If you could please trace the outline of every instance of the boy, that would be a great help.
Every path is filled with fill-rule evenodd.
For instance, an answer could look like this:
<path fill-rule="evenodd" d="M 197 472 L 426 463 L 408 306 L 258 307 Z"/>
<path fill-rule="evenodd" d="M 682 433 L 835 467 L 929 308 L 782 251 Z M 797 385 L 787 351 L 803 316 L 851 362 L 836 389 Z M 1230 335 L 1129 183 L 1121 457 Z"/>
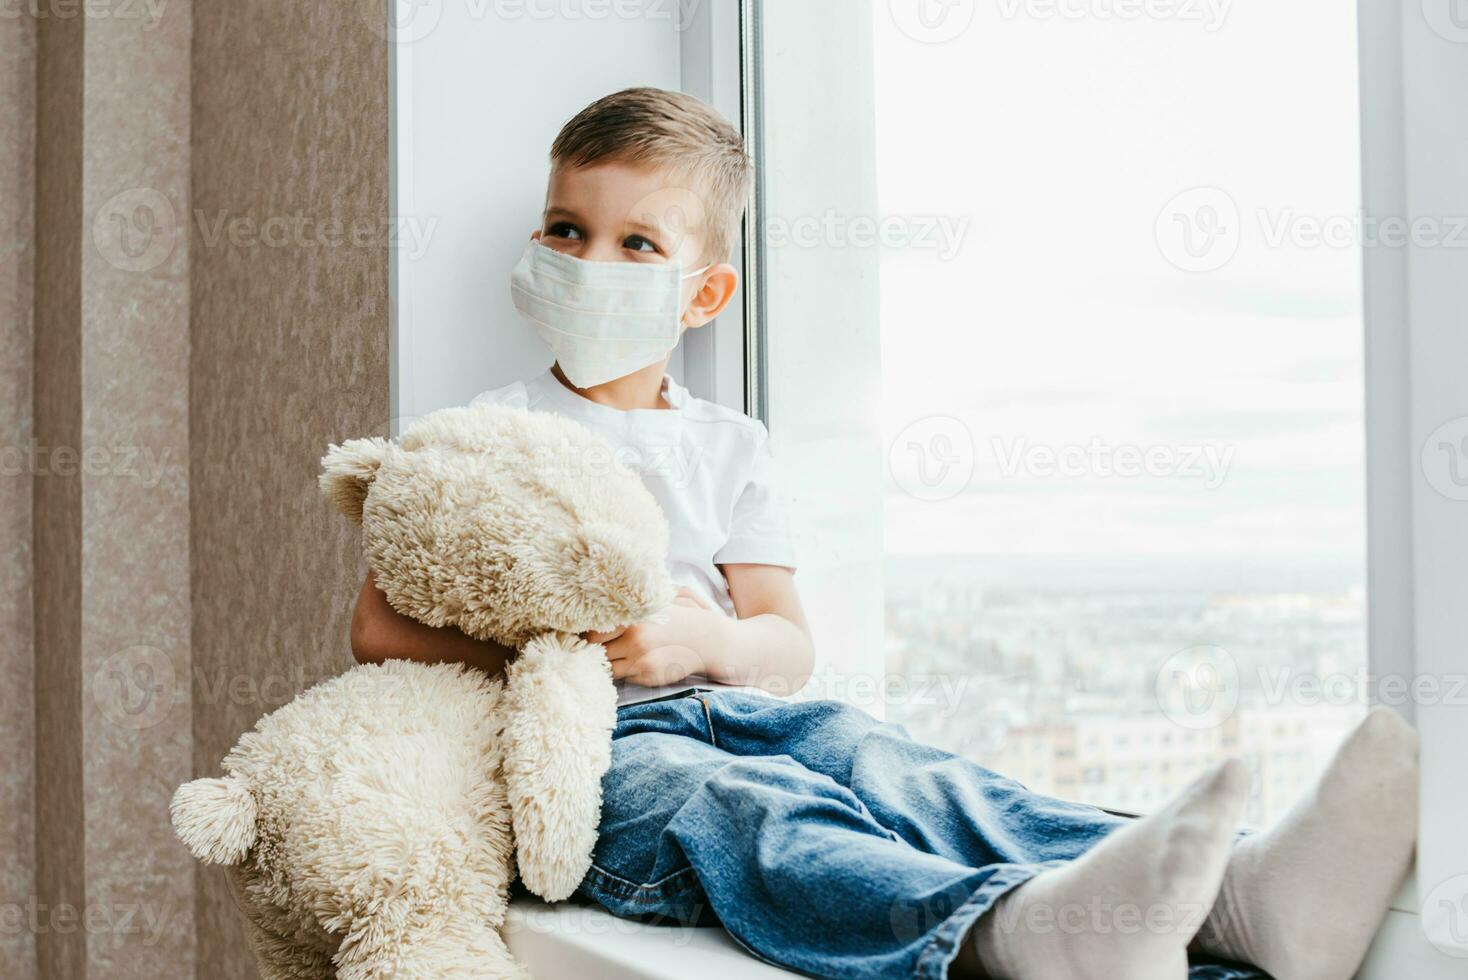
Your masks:
<path fill-rule="evenodd" d="M 555 140 L 544 219 L 511 278 L 514 300 L 557 356 L 550 372 L 475 399 L 568 415 L 605 436 L 659 499 L 671 527 L 670 571 L 682 590 L 667 622 L 600 635 L 621 693 L 611 768 L 605 780 L 601 836 L 582 893 L 620 915 L 668 915 L 686 923 L 711 910 L 741 945 L 763 959 L 819 977 L 989 977 L 995 980 L 1181 980 L 1192 953 L 1254 964 L 1282 980 L 1343 980 L 1353 974 L 1410 863 L 1416 828 L 1415 738 L 1392 713 L 1375 712 L 1351 735 L 1316 788 L 1276 828 L 1237 842 L 1234 828 L 1248 792 L 1248 776 L 1237 760 L 1212 769 L 1157 814 L 1133 821 L 1043 796 L 838 703 L 781 701 L 810 677 L 814 649 L 794 584 L 794 560 L 761 424 L 691 396 L 663 373 L 680 333 L 712 321 L 729 303 L 738 278 L 728 259 L 753 176 L 738 133 L 707 106 L 683 94 L 635 88 L 598 100 L 571 120 Z M 394 613 L 368 577 L 359 598 L 351 639 L 358 660 L 462 661 L 495 673 L 513 653 L 450 631 L 430 629 Z M 1246 967 L 1214 965 L 1209 977 L 1258 976 Z"/>

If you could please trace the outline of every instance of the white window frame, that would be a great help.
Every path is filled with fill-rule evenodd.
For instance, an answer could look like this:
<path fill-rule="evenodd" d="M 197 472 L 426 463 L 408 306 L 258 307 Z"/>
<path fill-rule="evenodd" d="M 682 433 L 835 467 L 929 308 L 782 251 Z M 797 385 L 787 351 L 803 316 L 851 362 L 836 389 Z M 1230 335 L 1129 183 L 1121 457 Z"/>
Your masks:
<path fill-rule="evenodd" d="M 879 390 L 877 260 L 874 250 L 780 246 L 778 260 L 765 264 L 769 223 L 810 214 L 876 215 L 870 7 L 846 0 L 767 3 L 757 0 L 703 0 L 713 41 L 698 37 L 699 19 L 685 44 L 684 89 L 695 95 L 713 92 L 712 103 L 728 117 L 741 119 L 747 145 L 757 165 L 757 187 L 746 218 L 742 261 L 743 293 L 717 323 L 715 398 L 763 421 L 769 429 L 782 485 L 790 497 L 800 591 L 818 650 L 815 676 L 800 696 L 838 698 L 883 716 L 882 682 L 885 678 L 881 532 L 883 461 L 874 402 Z M 712 85 L 702 80 L 696 56 L 705 44 L 716 51 Z M 695 379 L 700 349 L 685 335 L 685 374 Z M 724 371 L 736 344 L 743 348 L 737 378 Z M 821 91 L 841 91 L 847 98 L 835 108 L 821 103 Z M 765 116 L 782 140 L 765 144 Z M 817 154 L 849 165 L 806 165 Z M 765 319 L 789 327 L 778 334 L 766 334 Z M 736 65 L 743 71 L 738 96 L 731 89 Z"/>
<path fill-rule="evenodd" d="M 727 310 L 709 327 L 687 333 L 682 340 L 684 384 L 692 393 L 764 420 L 766 416 L 759 380 L 763 377 L 759 281 L 760 237 L 752 232 L 759 227 L 757 194 L 747 210 L 743 239 L 737 244 L 730 263 L 740 270 L 740 284 Z M 758 161 L 760 120 L 757 77 L 749 70 L 757 58 L 760 0 L 706 0 L 686 8 L 690 19 L 681 32 L 682 90 L 713 105 L 728 119 L 740 123 L 750 154 Z"/>
<path fill-rule="evenodd" d="M 1439 424 L 1468 415 L 1468 393 L 1460 369 L 1468 359 L 1468 250 L 1415 243 L 1403 248 L 1369 247 L 1364 256 L 1367 448 L 1369 656 L 1371 675 L 1448 680 L 1464 675 L 1465 634 L 1461 612 L 1468 547 L 1468 505 L 1437 492 L 1427 477 L 1423 451 Z M 1436 32 L 1428 20 L 1428 4 L 1359 0 L 1363 161 L 1363 210 L 1368 219 L 1468 216 L 1468 149 L 1462 93 L 1468 90 L 1468 34 L 1454 42 Z M 1416 874 L 1396 903 L 1361 976 L 1370 980 L 1411 976 L 1416 980 L 1463 976 L 1465 961 L 1433 947 L 1425 938 L 1444 898 L 1461 899 L 1464 891 L 1449 882 L 1468 880 L 1468 832 L 1461 819 L 1468 806 L 1468 784 L 1458 774 L 1457 749 L 1468 742 L 1468 712 L 1446 699 L 1430 699 L 1404 709 L 1421 734 L 1421 817 Z"/>

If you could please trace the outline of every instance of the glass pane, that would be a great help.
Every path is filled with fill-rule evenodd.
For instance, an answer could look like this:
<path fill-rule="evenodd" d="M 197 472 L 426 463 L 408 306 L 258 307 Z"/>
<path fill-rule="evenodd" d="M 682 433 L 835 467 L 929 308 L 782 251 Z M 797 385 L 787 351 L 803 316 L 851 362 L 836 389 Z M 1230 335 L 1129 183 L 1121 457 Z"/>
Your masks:
<path fill-rule="evenodd" d="M 912 682 L 888 711 L 920 737 L 951 747 L 1043 791 L 1136 812 L 1154 808 L 1214 759 L 1237 753 L 1255 765 L 1260 785 L 1249 820 L 1266 822 L 1290 802 L 1366 704 L 1361 256 L 1374 234 L 1359 221 L 1356 36 L 1352 8 L 1286 4 L 936 4 L 873 2 L 878 179 L 885 248 L 880 276 L 884 425 L 890 470 L 884 510 L 889 668 Z"/>

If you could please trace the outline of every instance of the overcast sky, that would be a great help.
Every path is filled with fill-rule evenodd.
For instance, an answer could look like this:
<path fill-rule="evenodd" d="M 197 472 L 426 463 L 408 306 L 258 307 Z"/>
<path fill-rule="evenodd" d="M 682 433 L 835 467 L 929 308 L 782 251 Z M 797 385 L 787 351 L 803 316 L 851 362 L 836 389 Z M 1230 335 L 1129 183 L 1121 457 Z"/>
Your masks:
<path fill-rule="evenodd" d="M 884 256 L 881 281 L 885 425 L 897 475 L 888 494 L 886 542 L 891 553 L 1226 555 L 1359 555 L 1364 535 L 1358 129 L 1354 13 L 1350 4 L 1253 0 L 1177 3 L 1177 18 L 1117 20 L 1115 0 L 957 3 L 948 15 L 974 18 L 953 41 L 922 44 L 896 23 L 887 0 L 874 0 L 880 212 L 907 220 L 915 234 L 940 217 L 948 230 L 936 246 L 895 249 Z M 934 442 L 935 422 L 898 436 L 913 421 L 935 415 L 959 418 L 973 475 L 965 490 L 935 501 L 909 494 L 919 453 L 940 452 L 954 440 Z M 1174 466 L 1175 476 L 1123 478 L 1095 472 L 1097 446 L 1103 454 L 1128 446 L 1155 450 L 1154 466 Z M 1049 474 L 1026 453 L 1038 446 L 1088 460 L 1081 476 Z M 1338 237 L 1333 245 L 1310 241 L 1316 222 Z M 1212 189 L 1169 205 L 1182 191 Z"/>

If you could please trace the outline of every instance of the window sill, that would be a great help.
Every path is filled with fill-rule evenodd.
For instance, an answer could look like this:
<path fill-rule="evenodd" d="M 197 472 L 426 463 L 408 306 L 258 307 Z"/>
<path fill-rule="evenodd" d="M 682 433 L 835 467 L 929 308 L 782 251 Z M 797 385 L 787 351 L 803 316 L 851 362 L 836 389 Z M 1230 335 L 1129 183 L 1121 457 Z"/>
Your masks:
<path fill-rule="evenodd" d="M 789 977 L 793 974 L 760 962 L 737 945 L 722 928 L 649 925 L 616 918 L 598 907 L 568 903 L 551 905 L 528 898 L 517 898 L 511 905 L 504 933 L 511 952 L 535 976 L 595 976 L 603 980 L 683 980 L 692 975 L 704 980 Z M 1466 960 L 1448 955 L 1430 945 L 1423 936 L 1417 913 L 1394 908 L 1389 914 L 1356 980 L 1462 980 Z"/>
<path fill-rule="evenodd" d="M 534 977 L 589 976 L 605 980 L 685 980 L 692 975 L 702 980 L 735 980 L 786 977 L 794 975 L 759 961 L 743 949 L 721 928 L 651 925 L 617 918 L 599 907 L 572 903 L 548 904 L 527 898 L 518 898 L 511 903 L 504 932 L 510 950 Z"/>
<path fill-rule="evenodd" d="M 1468 959 L 1451 956 L 1428 943 L 1423 934 L 1418 914 L 1394 908 L 1388 915 L 1358 975 L 1356 980 L 1401 980 L 1409 977 L 1413 980 L 1463 980 Z M 1464 949 L 1463 956 L 1468 958 L 1468 949 Z"/>

